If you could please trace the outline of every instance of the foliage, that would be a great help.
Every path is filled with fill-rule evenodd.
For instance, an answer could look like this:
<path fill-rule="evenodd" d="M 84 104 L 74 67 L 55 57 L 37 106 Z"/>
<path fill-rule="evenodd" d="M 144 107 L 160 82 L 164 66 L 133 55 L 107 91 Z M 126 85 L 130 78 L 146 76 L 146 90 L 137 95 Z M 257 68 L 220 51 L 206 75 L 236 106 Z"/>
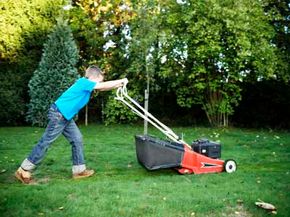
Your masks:
<path fill-rule="evenodd" d="M 76 39 L 80 48 L 80 58 L 83 65 L 95 64 L 99 65 L 106 74 L 106 80 L 117 79 L 125 76 L 134 81 L 134 74 L 125 73 L 128 66 L 128 62 L 125 55 L 126 51 L 127 33 L 127 24 L 135 15 L 131 7 L 131 1 L 103 1 L 105 0 L 90 1 L 84 0 L 86 1 L 73 1 L 74 8 L 70 12 L 70 21 L 69 21 Z M 119 122 L 129 122 L 137 118 L 123 106 L 114 100 L 114 97 L 111 93 L 103 96 L 106 104 L 103 111 L 106 123 Z"/>
<path fill-rule="evenodd" d="M 107 102 L 104 109 L 105 123 L 106 125 L 114 123 L 128 123 L 136 121 L 138 117 L 126 106 L 124 105 L 119 101 L 115 100 L 115 91 L 112 91 L 107 98 Z M 129 93 L 127 94 L 131 95 L 133 91 L 129 91 Z"/>
<path fill-rule="evenodd" d="M 36 39 L 36 42 L 41 43 L 38 38 L 52 26 L 51 18 L 57 17 L 61 11 L 55 9 L 60 7 L 64 2 L 63 0 L 52 1 L 38 0 L 40 1 L 24 0 L 20 0 L 16 2 L 14 1 L 1 1 L 0 4 L 1 11 L 0 22 L 0 60 L 8 60 L 11 62 L 17 62 L 17 58 L 23 54 L 26 50 L 26 45 Z"/>
<path fill-rule="evenodd" d="M 78 50 L 73 38 L 70 28 L 67 23 L 67 22 L 60 19 L 53 31 L 48 37 L 48 39 L 44 46 L 43 54 L 39 65 L 29 83 L 29 93 L 31 98 L 28 107 L 29 107 L 27 120 L 38 126 L 45 126 L 47 119 L 47 111 L 51 103 L 55 101 L 58 96 L 75 81 L 78 76 L 75 66 L 78 60 Z"/>
<path fill-rule="evenodd" d="M 0 89 L 1 94 L 0 101 L 0 121 L 1 125 L 4 124 L 13 124 L 19 120 L 22 114 L 21 112 L 25 110 L 23 99 L 21 96 L 24 93 L 21 93 L 22 88 L 17 86 L 16 84 L 19 83 L 19 79 L 21 82 L 21 76 L 17 76 L 8 69 L 5 74 L 0 74 L 1 81 L 0 84 L 1 84 Z"/>
<path fill-rule="evenodd" d="M 163 76 L 176 78 L 173 86 L 176 90 L 179 104 L 188 107 L 195 103 L 201 104 L 207 114 L 208 118 L 212 125 L 228 125 L 228 115 L 233 114 L 234 108 L 240 100 L 240 93 L 241 89 L 239 83 L 249 79 L 253 80 L 271 77 L 275 73 L 277 56 L 275 54 L 275 50 L 270 41 L 273 36 L 274 32 L 265 16 L 261 4 L 257 1 L 236 1 L 230 0 L 226 1 L 212 0 L 210 1 L 184 2 L 184 4 L 164 4 L 164 16 L 168 17 L 164 26 L 169 26 L 171 34 L 168 34 L 165 48 L 168 61 L 164 65 Z"/>
<path fill-rule="evenodd" d="M 93 63 L 101 66 L 107 73 L 112 69 L 111 65 L 116 61 L 120 63 L 120 56 L 116 57 L 116 53 L 122 53 L 122 31 L 128 21 L 134 16 L 130 10 L 131 5 L 130 1 L 110 1 L 100 0 L 94 1 L 84 0 L 82 1 L 76 0 L 72 2 L 74 7 L 70 11 L 70 24 L 75 37 L 78 42 L 80 49 L 81 61 L 85 64 Z M 116 47 L 115 52 L 109 47 L 104 49 L 105 44 L 110 40 L 117 44 L 114 46 Z"/>
<path fill-rule="evenodd" d="M 200 104 L 205 111 L 209 120 L 212 125 L 228 125 L 228 117 L 234 113 L 234 109 L 241 99 L 241 82 L 253 82 L 280 74 L 275 71 L 277 64 L 277 51 L 271 43 L 274 32 L 268 23 L 270 18 L 265 16 L 262 3 L 257 1 L 244 1 L 238 2 L 230 0 L 226 1 L 212 0 L 208 2 L 202 1 L 193 2 L 183 1 L 178 2 L 170 1 L 147 0 L 135 2 L 105 1 L 91 1 L 82 1 L 76 2 L 96 24 L 90 23 L 89 27 L 99 35 L 91 47 L 98 55 L 94 54 L 96 61 L 110 73 L 108 77 L 114 78 L 111 73 L 117 76 L 119 71 L 126 71 L 126 76 L 131 77 L 132 87 L 138 96 L 142 95 L 146 82 L 150 81 L 151 90 L 158 94 L 162 88 L 177 93 L 177 103 L 182 106 L 190 107 L 194 104 Z M 100 48 L 109 40 L 114 42 L 116 46 L 104 51 Z M 121 19 L 119 15 L 119 9 L 126 5 L 128 10 L 124 10 Z M 122 35 L 124 28 L 130 33 L 126 36 Z"/>
<path fill-rule="evenodd" d="M 64 0 L 58 0 L 51 1 L 43 0 L 36 0 L 38 1 L 26 0 L 12 1 L 0 1 L 0 93 L 0 120 L 1 125 L 7 124 L 12 125 L 24 123 L 24 117 L 27 110 L 25 104 L 29 101 L 29 97 L 27 93 L 28 89 L 28 83 L 31 77 L 32 73 L 36 68 L 40 60 L 41 53 L 43 42 L 51 28 L 55 23 L 55 17 L 58 17 L 61 11 Z"/>
<path fill-rule="evenodd" d="M 138 3 L 134 5 L 134 10 L 136 14 L 136 18 L 130 22 L 131 39 L 128 43 L 127 57 L 130 63 L 130 68 L 127 70 L 132 73 L 139 78 L 139 83 L 138 87 L 142 90 L 151 83 L 152 86 L 151 89 L 154 89 L 155 84 L 154 83 L 155 72 L 158 66 L 159 61 L 158 56 L 159 50 L 158 46 L 159 28 L 160 27 L 159 14 L 160 12 L 158 8 L 157 1 L 152 0 L 150 1 L 138 1 Z"/>
<path fill-rule="evenodd" d="M 286 83 L 290 81 L 290 29 L 289 31 L 290 23 L 290 19 L 289 15 L 290 11 L 290 6 L 288 1 L 287 1 L 264 0 L 264 9 L 266 14 L 269 18 L 271 23 L 275 30 L 275 36 L 273 42 L 278 49 L 277 52 L 278 60 L 278 67 L 277 71 L 280 72 L 276 74 L 276 79 L 282 81 L 286 82 Z"/>

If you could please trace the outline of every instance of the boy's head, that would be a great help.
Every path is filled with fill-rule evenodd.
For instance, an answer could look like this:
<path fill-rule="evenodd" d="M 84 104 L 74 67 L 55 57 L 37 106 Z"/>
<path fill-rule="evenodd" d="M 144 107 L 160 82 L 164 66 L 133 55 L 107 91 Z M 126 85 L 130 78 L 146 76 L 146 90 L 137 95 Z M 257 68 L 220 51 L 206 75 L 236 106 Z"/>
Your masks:
<path fill-rule="evenodd" d="M 104 77 L 104 75 L 100 68 L 94 65 L 91 65 L 93 66 L 89 66 L 86 70 L 85 73 L 85 77 L 89 79 L 95 79 L 93 80 L 103 81 Z"/>

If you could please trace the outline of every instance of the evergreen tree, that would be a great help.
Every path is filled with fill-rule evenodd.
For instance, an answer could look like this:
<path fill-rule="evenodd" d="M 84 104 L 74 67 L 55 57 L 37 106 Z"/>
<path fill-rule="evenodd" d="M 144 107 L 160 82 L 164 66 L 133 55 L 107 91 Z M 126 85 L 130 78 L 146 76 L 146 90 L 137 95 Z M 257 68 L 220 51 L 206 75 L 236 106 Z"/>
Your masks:
<path fill-rule="evenodd" d="M 45 127 L 47 120 L 47 111 L 51 103 L 53 103 L 59 95 L 75 81 L 78 76 L 77 70 L 75 66 L 79 58 L 78 50 L 73 37 L 71 30 L 66 21 L 59 20 L 52 33 L 48 36 L 48 40 L 44 45 L 43 53 L 38 67 L 34 73 L 29 83 L 29 89 L 30 101 L 28 105 L 28 111 L 27 120 L 34 125 Z"/>

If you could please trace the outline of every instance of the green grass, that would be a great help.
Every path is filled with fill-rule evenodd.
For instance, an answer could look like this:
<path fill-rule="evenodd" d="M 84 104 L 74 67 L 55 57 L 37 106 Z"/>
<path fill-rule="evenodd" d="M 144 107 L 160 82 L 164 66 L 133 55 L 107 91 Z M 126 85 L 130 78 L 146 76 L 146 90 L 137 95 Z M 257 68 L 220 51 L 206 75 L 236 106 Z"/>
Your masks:
<path fill-rule="evenodd" d="M 13 175 L 18 166 L 29 153 L 41 135 L 44 129 L 28 127 L 0 128 L 0 216 L 127 216 L 150 216 L 154 217 L 163 216 L 169 217 L 184 216 L 258 216 L 268 216 L 267 212 L 256 207 L 254 203 L 260 199 L 273 204 L 277 207 L 278 216 L 290 216 L 290 134 L 285 132 L 278 132 L 266 130 L 192 128 L 174 128 L 175 132 L 184 134 L 184 139 L 190 143 L 194 139 L 204 137 L 214 140 L 219 140 L 222 144 L 222 159 L 234 158 L 238 164 L 238 171 L 232 174 L 221 173 L 217 174 L 187 175 L 180 175 L 174 170 L 170 169 L 154 171 L 148 171 L 138 164 L 135 152 L 134 135 L 142 133 L 142 126 L 117 125 L 113 126 L 92 125 L 88 127 L 82 126 L 81 130 L 84 136 L 86 161 L 88 167 L 96 170 L 97 174 L 88 179 L 75 181 L 71 179 L 71 151 L 69 143 L 61 137 L 53 144 L 42 163 L 34 173 L 34 177 L 39 181 L 39 185 L 23 185 L 16 181 Z M 150 129 L 149 133 L 165 138 L 154 129 Z"/>

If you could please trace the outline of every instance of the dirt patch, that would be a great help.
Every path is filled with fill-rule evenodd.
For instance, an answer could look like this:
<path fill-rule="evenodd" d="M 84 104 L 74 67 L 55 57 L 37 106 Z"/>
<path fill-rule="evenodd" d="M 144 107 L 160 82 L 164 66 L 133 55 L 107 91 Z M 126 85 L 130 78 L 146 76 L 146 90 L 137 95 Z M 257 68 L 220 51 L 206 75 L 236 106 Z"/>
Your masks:
<path fill-rule="evenodd" d="M 44 184 L 49 182 L 50 180 L 50 178 L 49 177 L 45 177 L 40 179 L 35 180 L 36 184 Z"/>
<path fill-rule="evenodd" d="M 227 207 L 225 211 L 222 215 L 222 216 L 229 217 L 252 217 L 253 215 L 247 210 L 246 209 L 242 203 L 238 203 L 236 207 Z"/>

